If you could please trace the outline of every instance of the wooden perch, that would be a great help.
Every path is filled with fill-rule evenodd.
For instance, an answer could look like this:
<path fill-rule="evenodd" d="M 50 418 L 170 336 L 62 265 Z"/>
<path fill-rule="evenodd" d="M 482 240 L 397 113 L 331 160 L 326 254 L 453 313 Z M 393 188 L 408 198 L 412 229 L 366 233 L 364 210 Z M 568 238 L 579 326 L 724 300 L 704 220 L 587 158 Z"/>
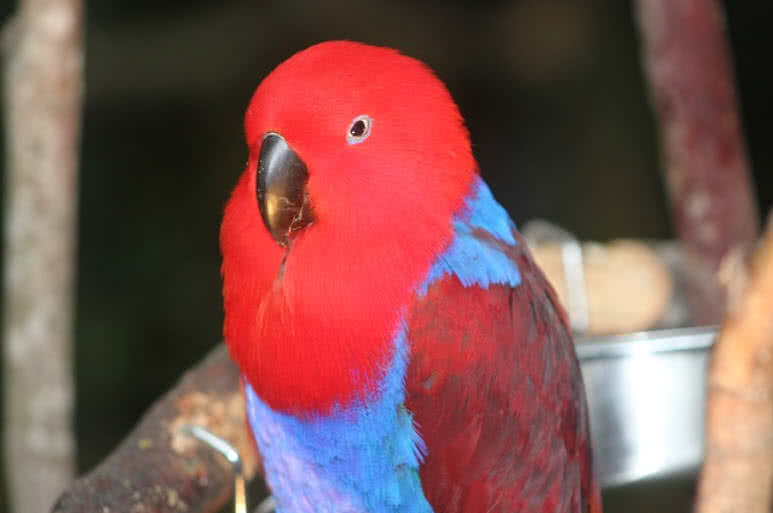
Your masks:
<path fill-rule="evenodd" d="M 184 426 L 192 424 L 201 426 L 224 439 L 237 448 L 243 460 L 245 477 L 250 478 L 255 475 L 259 463 L 255 449 L 248 432 L 238 370 L 228 356 L 225 346 L 221 345 L 196 367 L 188 372 L 177 385 L 154 405 L 137 426 L 110 456 L 91 472 L 77 481 L 73 487 L 61 496 L 52 509 L 52 513 L 116 513 L 120 512 L 143 513 L 214 513 L 224 506 L 232 494 L 234 476 L 230 464 L 214 450 L 184 433 Z"/>
<path fill-rule="evenodd" d="M 644 63 L 654 110 L 659 122 L 665 178 L 673 220 L 691 269 L 687 286 L 693 324 L 711 324 L 719 322 L 725 307 L 722 291 L 715 277 L 722 259 L 732 247 L 753 243 L 758 231 L 758 213 L 751 183 L 747 154 L 738 113 L 731 58 L 726 35 L 724 14 L 719 0 L 636 0 Z"/>
<path fill-rule="evenodd" d="M 696 512 L 701 513 L 769 513 L 771 509 L 771 487 L 773 477 L 773 216 L 766 235 L 746 266 L 742 252 L 736 252 L 724 262 L 721 274 L 727 290 L 730 307 L 715 348 L 709 378 L 706 454 L 699 485 Z"/>

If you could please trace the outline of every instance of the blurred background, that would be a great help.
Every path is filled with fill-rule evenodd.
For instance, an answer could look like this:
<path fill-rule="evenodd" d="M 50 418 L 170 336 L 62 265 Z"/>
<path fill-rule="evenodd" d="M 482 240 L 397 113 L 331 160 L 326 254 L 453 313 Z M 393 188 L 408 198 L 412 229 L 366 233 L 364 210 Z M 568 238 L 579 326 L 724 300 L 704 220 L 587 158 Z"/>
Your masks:
<path fill-rule="evenodd" d="M 87 3 L 86 100 L 82 152 L 75 347 L 77 395 L 76 420 L 79 474 L 92 468 L 121 440 L 151 403 L 220 340 L 222 313 L 220 292 L 218 234 L 223 205 L 246 160 L 241 115 L 256 85 L 271 69 L 294 52 L 322 40 L 346 38 L 395 47 L 430 64 L 449 87 L 467 121 L 482 174 L 518 224 L 539 216 L 570 229 L 582 239 L 607 240 L 618 237 L 669 238 L 672 234 L 659 167 L 656 129 L 648 103 L 630 2 L 615 0 L 399 1 L 259 1 L 105 0 Z M 761 212 L 773 205 L 773 150 L 769 120 L 773 117 L 773 34 L 770 30 L 773 3 L 752 0 L 725 3 L 743 117 Z M 13 10 L 13 2 L 0 0 L 3 19 Z"/>

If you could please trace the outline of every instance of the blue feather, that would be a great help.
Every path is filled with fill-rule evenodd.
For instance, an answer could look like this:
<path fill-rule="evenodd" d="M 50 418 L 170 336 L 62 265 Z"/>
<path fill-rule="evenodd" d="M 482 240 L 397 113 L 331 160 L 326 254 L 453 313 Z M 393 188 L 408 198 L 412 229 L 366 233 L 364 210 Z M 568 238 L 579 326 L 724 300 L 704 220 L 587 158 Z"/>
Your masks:
<path fill-rule="evenodd" d="M 517 265 L 499 248 L 489 244 L 474 235 L 474 229 L 484 230 L 507 245 L 513 246 L 517 243 L 513 236 L 514 224 L 505 210 L 494 198 L 485 182 L 477 176 L 471 193 L 463 206 L 453 217 L 454 237 L 449 247 L 438 258 L 417 290 L 420 295 L 426 295 L 428 288 L 432 283 L 448 274 L 454 274 L 464 286 L 477 285 L 485 289 L 491 284 L 507 284 L 514 287 L 521 283 L 521 276 Z"/>
<path fill-rule="evenodd" d="M 248 417 L 261 452 L 268 482 L 277 500 L 280 513 L 320 512 L 375 513 L 431 513 L 432 509 L 424 497 L 418 471 L 425 447 L 414 428 L 411 414 L 404 408 L 405 390 L 404 378 L 407 364 L 408 351 L 405 329 L 402 325 L 394 340 L 394 356 L 382 382 L 374 396 L 334 410 L 331 414 L 304 420 L 274 411 L 259 399 L 251 387 L 246 387 Z"/>
<path fill-rule="evenodd" d="M 250 385 L 246 386 L 247 414 L 262 456 L 268 482 L 277 500 L 279 513 L 432 513 L 432 508 L 425 498 L 418 472 L 426 447 L 414 427 L 412 415 L 405 407 L 405 378 L 410 346 L 402 320 L 393 339 L 394 352 L 383 379 L 372 396 L 338 408 L 328 415 L 302 419 L 274 411 L 258 397 Z M 448 274 L 454 275 L 466 286 L 476 285 L 486 288 L 494 282 L 516 286 L 522 281 L 516 264 L 499 248 L 476 237 L 473 230 L 484 230 L 507 245 L 516 245 L 512 232 L 516 228 L 507 213 L 496 201 L 484 181 L 478 177 L 464 205 L 453 217 L 454 238 L 449 246 L 435 261 L 425 279 L 417 288 L 417 294 L 425 295 L 430 284 Z"/>

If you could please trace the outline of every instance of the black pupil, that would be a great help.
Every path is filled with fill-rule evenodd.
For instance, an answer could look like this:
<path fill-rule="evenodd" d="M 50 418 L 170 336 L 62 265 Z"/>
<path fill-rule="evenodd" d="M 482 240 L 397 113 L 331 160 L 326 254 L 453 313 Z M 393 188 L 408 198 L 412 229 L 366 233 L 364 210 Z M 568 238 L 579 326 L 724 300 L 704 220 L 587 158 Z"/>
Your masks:
<path fill-rule="evenodd" d="M 365 133 L 366 127 L 366 123 L 362 120 L 357 120 L 352 126 L 350 130 L 350 134 L 354 137 L 361 137 Z"/>

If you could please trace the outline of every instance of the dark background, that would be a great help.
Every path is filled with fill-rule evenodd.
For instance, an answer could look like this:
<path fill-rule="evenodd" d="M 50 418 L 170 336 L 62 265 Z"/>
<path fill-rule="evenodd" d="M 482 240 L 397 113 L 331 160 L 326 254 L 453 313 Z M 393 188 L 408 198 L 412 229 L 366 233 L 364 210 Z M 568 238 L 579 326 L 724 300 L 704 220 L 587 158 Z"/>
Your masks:
<path fill-rule="evenodd" d="M 395 47 L 430 64 L 448 85 L 467 120 L 482 173 L 518 224 L 535 217 L 545 217 L 588 239 L 672 236 L 659 167 L 656 129 L 648 106 L 630 2 L 621 0 L 413 1 L 378 2 L 358 0 L 260 2 L 252 0 L 208 1 L 104 0 L 87 3 L 87 92 L 83 132 L 75 341 L 77 396 L 76 424 L 80 473 L 90 469 L 116 445 L 155 398 L 220 340 L 222 314 L 217 237 L 223 205 L 246 159 L 241 116 L 253 90 L 268 71 L 296 51 L 322 40 L 346 38 Z M 773 199 L 771 135 L 773 36 L 770 26 L 773 2 L 725 2 L 745 125 L 760 205 L 767 211 Z M 14 5 L 0 0 L 2 20 Z"/>

